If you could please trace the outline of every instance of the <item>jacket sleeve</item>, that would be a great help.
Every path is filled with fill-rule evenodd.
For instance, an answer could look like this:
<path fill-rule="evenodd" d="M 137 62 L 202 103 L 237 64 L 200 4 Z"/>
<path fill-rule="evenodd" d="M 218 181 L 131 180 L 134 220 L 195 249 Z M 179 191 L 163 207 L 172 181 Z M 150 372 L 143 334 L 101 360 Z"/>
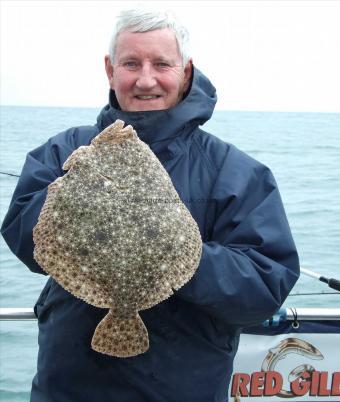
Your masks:
<path fill-rule="evenodd" d="M 255 325 L 272 316 L 282 304 L 299 276 L 299 263 L 297 253 L 276 183 L 270 170 L 239 151 L 233 147 L 228 154 L 219 173 L 209 200 L 209 206 L 206 220 L 212 222 L 209 230 L 208 241 L 204 242 L 200 264 L 193 278 L 176 293 L 179 297 L 199 306 L 214 317 L 236 326 L 244 326 Z"/>
<path fill-rule="evenodd" d="M 61 166 L 68 154 L 72 152 L 71 144 L 61 141 L 62 136 L 59 135 L 45 144 L 30 152 L 27 156 L 17 185 L 11 201 L 10 206 L 1 228 L 1 232 L 10 249 L 31 271 L 39 273 L 45 273 L 33 258 L 33 251 L 34 247 L 33 240 L 32 231 L 38 220 L 39 215 L 47 194 L 47 186 L 63 173 Z"/>

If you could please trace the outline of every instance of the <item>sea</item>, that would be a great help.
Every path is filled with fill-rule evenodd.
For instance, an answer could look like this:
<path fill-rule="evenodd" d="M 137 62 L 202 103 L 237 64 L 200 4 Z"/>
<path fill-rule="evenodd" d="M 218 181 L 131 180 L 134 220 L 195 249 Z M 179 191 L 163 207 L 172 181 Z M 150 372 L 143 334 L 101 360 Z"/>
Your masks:
<path fill-rule="evenodd" d="M 299 252 L 301 266 L 326 277 L 340 279 L 340 113 L 251 112 L 237 111 L 216 111 L 211 119 L 203 128 L 224 140 L 234 145 L 271 168 L 277 181 L 294 238 Z M 94 108 L 34 107 L 5 106 L 1 108 L 0 167 L 0 222 L 4 218 L 14 190 L 27 152 L 37 147 L 59 132 L 73 126 L 94 124 L 100 109 Z M 32 378 L 35 374 L 38 348 L 37 321 L 0 321 L 0 400 L 8 402 L 29 402 Z M 2 237 L 0 243 L 0 307 L 33 307 L 47 278 L 31 272 L 11 253 Z M 340 295 L 318 280 L 302 274 L 283 307 L 340 307 Z"/>

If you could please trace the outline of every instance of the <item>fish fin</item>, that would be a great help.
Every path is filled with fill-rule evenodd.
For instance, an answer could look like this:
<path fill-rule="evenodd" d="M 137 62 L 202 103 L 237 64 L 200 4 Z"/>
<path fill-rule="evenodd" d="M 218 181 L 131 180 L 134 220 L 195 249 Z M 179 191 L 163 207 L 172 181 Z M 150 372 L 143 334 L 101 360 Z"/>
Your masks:
<path fill-rule="evenodd" d="M 137 355 L 146 352 L 149 347 L 149 342 L 148 333 L 146 328 L 138 313 L 137 312 L 135 317 L 126 319 L 116 318 L 110 310 L 109 312 L 98 325 L 92 339 L 91 345 L 94 350 L 101 353 L 117 357 L 128 357 Z"/>
<path fill-rule="evenodd" d="M 71 169 L 70 168 L 73 166 L 77 160 L 81 159 L 81 156 L 86 153 L 91 152 L 89 146 L 81 146 L 74 150 L 71 155 L 67 158 L 62 167 L 62 169 L 66 171 Z"/>
<path fill-rule="evenodd" d="M 92 140 L 91 144 L 96 146 L 101 143 L 119 144 L 127 139 L 131 138 L 137 134 L 131 125 L 124 127 L 124 121 L 117 119 L 114 123 L 107 127 Z"/>

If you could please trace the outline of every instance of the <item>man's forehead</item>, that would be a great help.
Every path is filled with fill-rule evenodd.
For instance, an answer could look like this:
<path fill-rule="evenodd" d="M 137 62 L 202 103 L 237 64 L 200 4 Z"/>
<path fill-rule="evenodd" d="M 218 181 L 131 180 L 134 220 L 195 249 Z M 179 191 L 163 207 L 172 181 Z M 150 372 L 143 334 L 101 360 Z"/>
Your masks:
<path fill-rule="evenodd" d="M 134 57 L 150 54 L 152 57 L 171 58 L 180 56 L 175 35 L 170 29 L 166 28 L 145 32 L 132 32 L 127 30 L 120 33 L 117 39 L 116 54 L 119 58 Z"/>

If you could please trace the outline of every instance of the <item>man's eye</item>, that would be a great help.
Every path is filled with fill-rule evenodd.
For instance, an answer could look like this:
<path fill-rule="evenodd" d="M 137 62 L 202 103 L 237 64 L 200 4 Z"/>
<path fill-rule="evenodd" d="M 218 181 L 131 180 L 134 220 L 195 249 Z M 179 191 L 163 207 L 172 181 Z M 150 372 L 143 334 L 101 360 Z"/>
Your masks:
<path fill-rule="evenodd" d="M 157 67 L 162 69 L 169 68 L 170 66 L 168 63 L 164 62 L 160 62 L 156 63 L 156 65 Z"/>
<path fill-rule="evenodd" d="M 136 62 L 132 61 L 126 61 L 128 62 L 124 62 L 123 65 L 125 68 L 130 69 L 136 69 L 138 65 L 137 64 Z"/>

